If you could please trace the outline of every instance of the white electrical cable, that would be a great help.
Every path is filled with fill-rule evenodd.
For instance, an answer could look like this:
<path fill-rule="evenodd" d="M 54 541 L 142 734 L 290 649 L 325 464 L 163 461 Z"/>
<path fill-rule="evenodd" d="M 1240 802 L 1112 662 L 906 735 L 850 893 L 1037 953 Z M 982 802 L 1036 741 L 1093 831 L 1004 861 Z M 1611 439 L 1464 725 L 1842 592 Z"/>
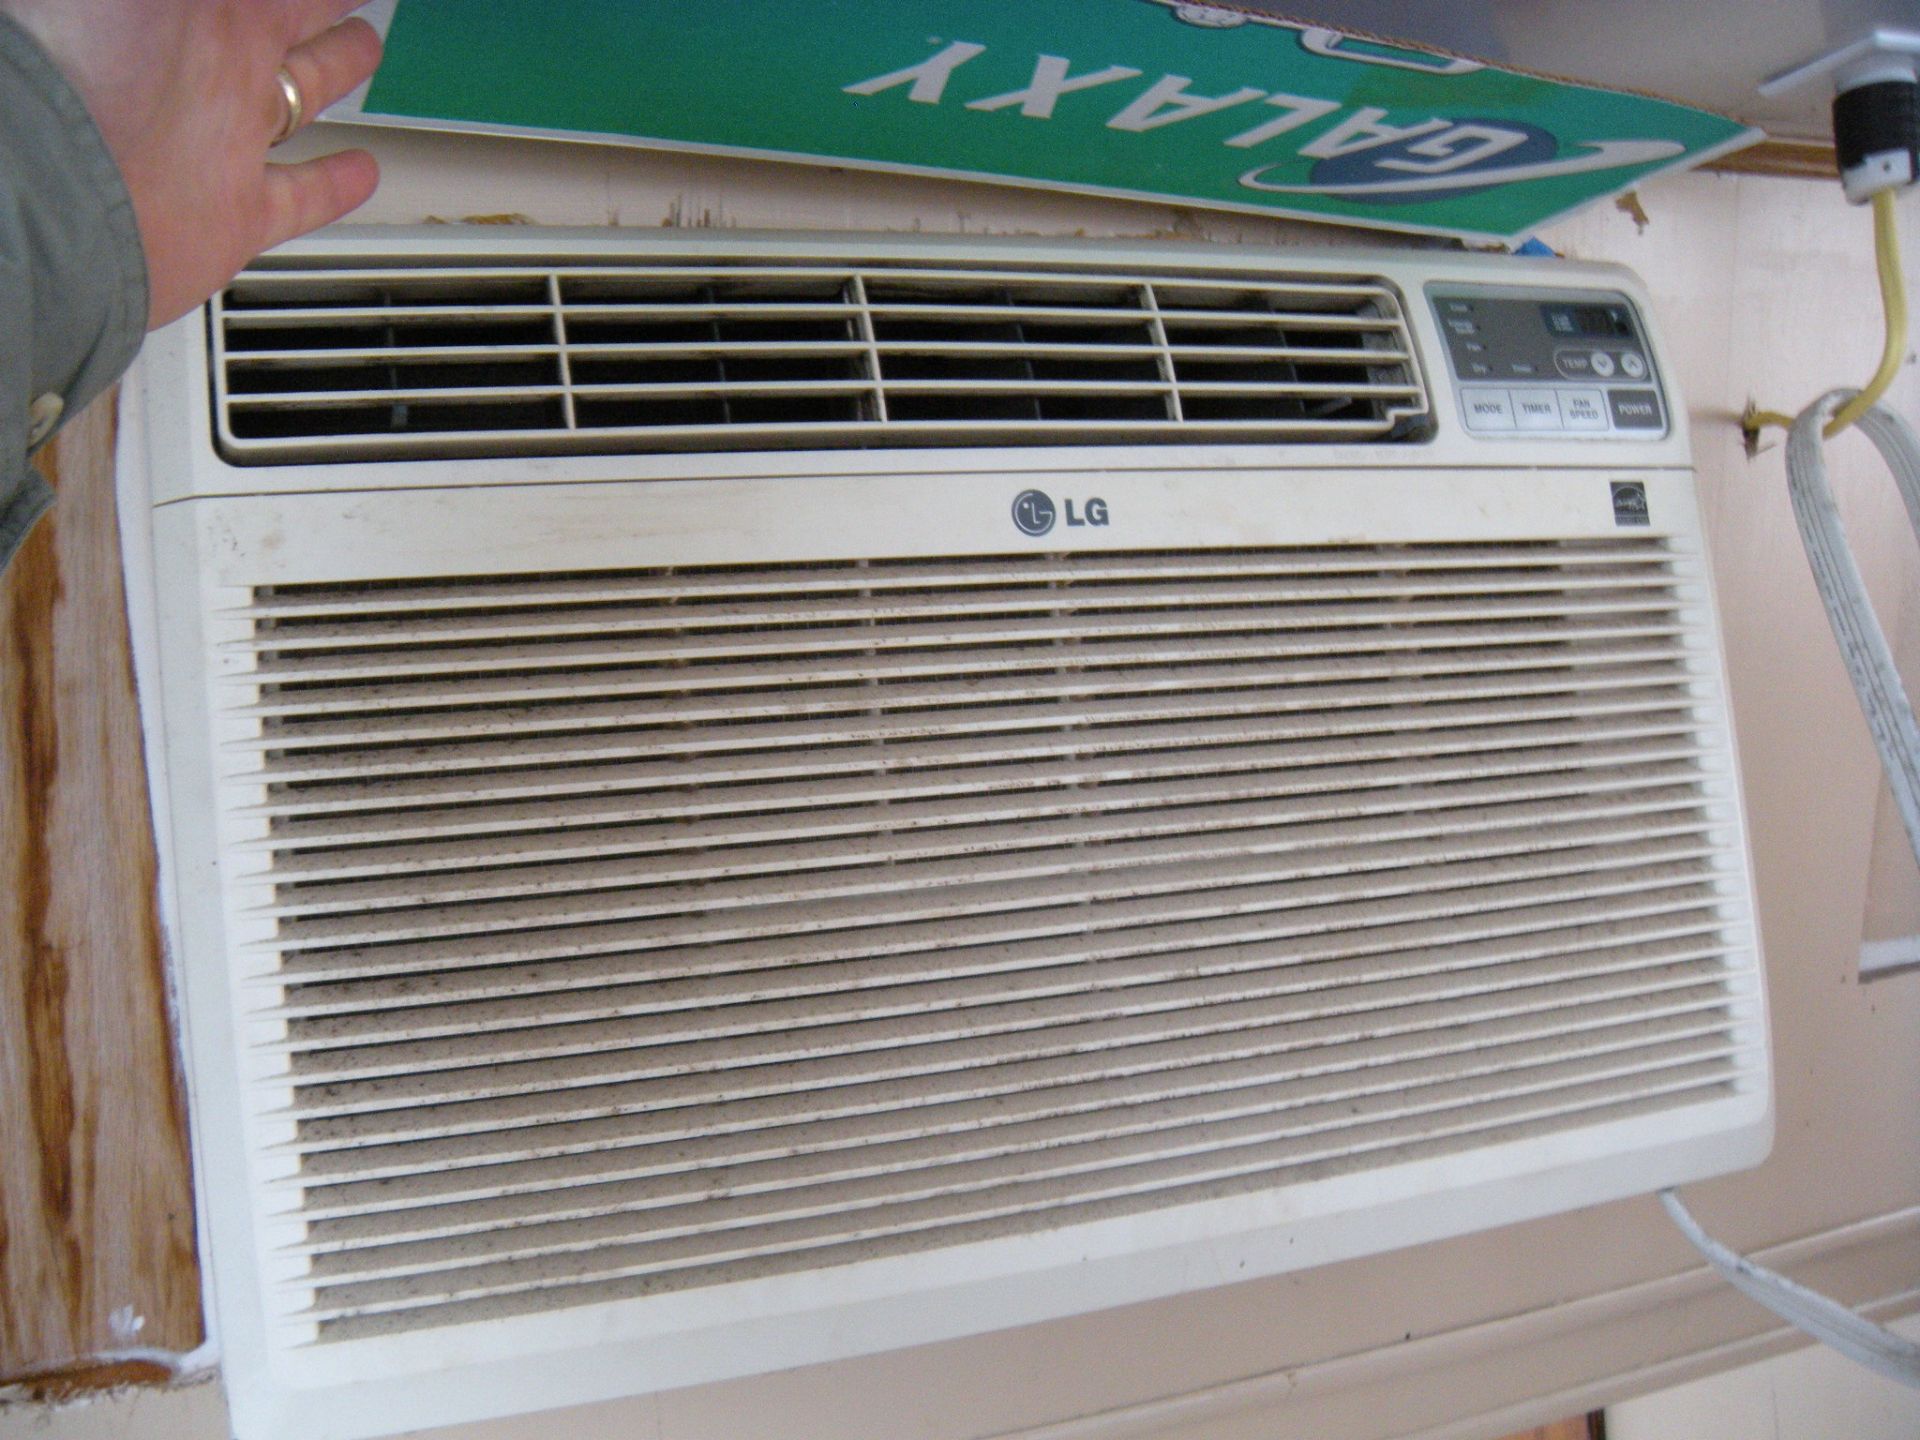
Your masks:
<path fill-rule="evenodd" d="M 1822 450 L 1826 414 L 1860 392 L 1835 389 L 1808 406 L 1792 424 L 1786 456 L 1790 496 L 1816 583 L 1917 857 L 1920 853 L 1920 730 L 1856 564 L 1847 548 L 1838 509 L 1827 481 Z M 1829 1299 L 1736 1253 L 1707 1235 L 1671 1189 L 1659 1195 L 1673 1221 L 1716 1270 L 1735 1287 L 1809 1335 L 1887 1377 L 1920 1389 L 1920 1346 Z M 1854 426 L 1871 440 L 1891 469 L 1915 532 L 1920 538 L 1920 442 L 1902 418 L 1876 404 L 1859 415 Z"/>
<path fill-rule="evenodd" d="M 1731 1250 L 1705 1233 L 1672 1189 L 1660 1191 L 1660 1199 L 1677 1226 L 1714 1267 L 1731 1285 L 1807 1334 L 1874 1371 L 1909 1386 L 1920 1389 L 1920 1346 L 1826 1297 Z"/>
<path fill-rule="evenodd" d="M 1876 619 L 1859 570 L 1847 548 L 1838 508 L 1826 479 L 1822 431 L 1827 413 L 1858 392 L 1843 389 L 1827 392 L 1798 416 L 1789 435 L 1786 460 L 1790 497 L 1819 592 L 1916 855 L 1920 855 L 1920 731 L 1885 636 Z M 1858 416 L 1856 427 L 1876 446 L 1892 473 L 1916 536 L 1920 538 L 1920 442 L 1903 419 L 1877 404 Z"/>

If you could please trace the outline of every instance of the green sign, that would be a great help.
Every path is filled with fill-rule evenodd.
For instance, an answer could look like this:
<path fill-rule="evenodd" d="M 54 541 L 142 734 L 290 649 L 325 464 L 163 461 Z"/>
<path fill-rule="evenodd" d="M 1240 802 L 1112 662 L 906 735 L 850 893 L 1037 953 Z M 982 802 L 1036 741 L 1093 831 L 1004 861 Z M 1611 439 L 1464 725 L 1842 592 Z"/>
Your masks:
<path fill-rule="evenodd" d="M 404 124 L 501 130 L 961 177 L 1504 240 L 1666 168 L 1693 163 L 1756 138 L 1729 120 L 1680 105 L 1532 77 L 1213 6 L 1150 0 L 389 0 L 386 59 L 360 105 L 360 118 Z"/>

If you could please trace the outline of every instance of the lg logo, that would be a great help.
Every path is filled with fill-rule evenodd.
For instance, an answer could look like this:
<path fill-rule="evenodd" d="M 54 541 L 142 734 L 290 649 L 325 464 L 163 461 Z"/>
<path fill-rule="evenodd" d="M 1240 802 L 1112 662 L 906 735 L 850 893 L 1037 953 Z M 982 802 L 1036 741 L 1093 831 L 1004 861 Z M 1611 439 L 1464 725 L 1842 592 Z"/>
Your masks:
<path fill-rule="evenodd" d="M 1029 489 L 1020 493 L 1013 502 L 1012 515 L 1016 526 L 1025 534 L 1036 537 L 1045 535 L 1053 529 L 1060 514 L 1052 498 L 1043 492 Z M 1091 497 L 1080 503 L 1083 508 L 1076 510 L 1076 501 L 1070 498 L 1063 501 L 1065 522 L 1068 527 L 1105 527 L 1111 522 L 1107 503 L 1099 497 Z"/>

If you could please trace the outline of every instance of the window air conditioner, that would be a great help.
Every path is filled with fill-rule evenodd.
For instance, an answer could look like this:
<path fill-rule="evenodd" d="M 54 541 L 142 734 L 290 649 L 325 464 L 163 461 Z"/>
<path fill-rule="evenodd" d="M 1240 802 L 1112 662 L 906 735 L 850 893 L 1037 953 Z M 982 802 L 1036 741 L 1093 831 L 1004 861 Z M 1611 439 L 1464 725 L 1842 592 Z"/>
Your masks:
<path fill-rule="evenodd" d="M 1762 987 L 1721 658 L 1683 418 L 1637 282 L 1620 269 L 1505 257 L 887 237 L 440 230 L 339 232 L 271 255 L 152 346 L 126 396 L 124 512 L 216 1310 L 237 1432 L 250 1440 L 335 1440 L 733 1376 L 1091 1310 L 1506 1223 L 1757 1163 L 1770 1143 L 1771 1092 Z"/>

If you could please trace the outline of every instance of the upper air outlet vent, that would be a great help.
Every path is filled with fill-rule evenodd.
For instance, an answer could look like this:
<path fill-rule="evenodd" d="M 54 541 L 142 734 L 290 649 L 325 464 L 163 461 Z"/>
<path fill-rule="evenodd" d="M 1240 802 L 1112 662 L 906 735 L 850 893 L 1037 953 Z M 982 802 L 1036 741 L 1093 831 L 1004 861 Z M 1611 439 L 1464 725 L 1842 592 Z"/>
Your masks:
<path fill-rule="evenodd" d="M 956 444 L 1241 441 L 1390 441 L 1419 435 L 1430 409 L 1396 290 L 1366 277 L 1116 272 L 1093 266 L 970 267 L 783 262 L 773 256 L 728 261 L 375 267 L 331 261 L 269 261 L 239 277 L 212 306 L 215 396 L 222 452 L 242 463 L 414 456 Z"/>

